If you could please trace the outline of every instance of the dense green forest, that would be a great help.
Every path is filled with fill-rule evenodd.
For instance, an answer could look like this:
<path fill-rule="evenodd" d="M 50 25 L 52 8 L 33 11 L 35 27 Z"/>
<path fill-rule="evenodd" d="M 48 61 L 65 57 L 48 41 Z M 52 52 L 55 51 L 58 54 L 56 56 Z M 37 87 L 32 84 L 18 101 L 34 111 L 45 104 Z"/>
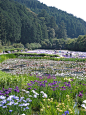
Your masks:
<path fill-rule="evenodd" d="M 68 13 L 58 9 L 54 7 L 49 7 L 46 5 L 42 3 L 41 3 L 37 0 L 14 0 L 16 1 L 20 3 L 21 3 L 29 8 L 34 12 L 37 14 L 39 14 L 44 8 L 49 15 L 54 17 L 56 21 L 56 23 L 59 27 L 62 20 L 63 20 L 65 24 L 67 32 L 68 37 L 73 38 L 80 36 L 78 35 L 82 35 L 86 34 L 86 22 L 83 20 L 79 18 L 77 18 L 71 14 L 68 14 Z"/>
<path fill-rule="evenodd" d="M 21 47 L 22 45 L 20 44 L 22 44 L 29 49 L 41 48 L 52 49 L 62 49 L 77 50 L 86 51 L 85 45 L 86 43 L 86 35 L 85 37 L 86 31 L 86 22 L 81 19 L 79 19 L 70 14 L 67 14 L 67 13 L 57 9 L 57 8 L 52 7 L 48 7 L 42 3 L 36 0 L 0 0 L 0 47 L 3 46 L 8 46 L 12 45 L 16 47 Z M 13 44 L 17 43 L 16 44 L 16 45 Z M 83 43 L 83 47 L 82 45 Z"/>

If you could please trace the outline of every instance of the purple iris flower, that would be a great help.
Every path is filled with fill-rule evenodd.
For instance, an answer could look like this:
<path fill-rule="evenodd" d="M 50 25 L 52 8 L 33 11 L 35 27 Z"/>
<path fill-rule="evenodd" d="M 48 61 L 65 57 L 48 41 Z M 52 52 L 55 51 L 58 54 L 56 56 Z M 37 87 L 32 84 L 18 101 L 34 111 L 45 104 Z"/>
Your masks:
<path fill-rule="evenodd" d="M 9 91 L 6 91 L 5 93 L 6 95 L 9 94 Z"/>
<path fill-rule="evenodd" d="M 37 90 L 35 87 L 34 90 Z"/>
<path fill-rule="evenodd" d="M 58 85 L 55 86 L 58 87 Z"/>
<path fill-rule="evenodd" d="M 86 85 L 86 84 L 82 84 L 85 85 Z"/>
<path fill-rule="evenodd" d="M 33 81 L 29 81 L 32 83 L 30 84 L 34 84 L 34 82 Z"/>
<path fill-rule="evenodd" d="M 78 96 L 82 98 L 83 95 L 80 91 Z"/>
<path fill-rule="evenodd" d="M 83 90 L 80 92 L 83 93 Z"/>
<path fill-rule="evenodd" d="M 1 93 L 4 91 L 0 90 L 0 94 Z"/>
<path fill-rule="evenodd" d="M 5 88 L 2 88 L 3 91 L 5 91 Z"/>
<path fill-rule="evenodd" d="M 49 79 L 52 77 L 50 76 L 48 77 L 46 78 Z"/>
<path fill-rule="evenodd" d="M 71 87 L 71 84 L 65 84 L 66 86 Z"/>
<path fill-rule="evenodd" d="M 47 83 L 47 80 L 45 80 L 44 83 Z"/>
<path fill-rule="evenodd" d="M 6 97 L 9 97 L 9 95 L 6 95 Z"/>
<path fill-rule="evenodd" d="M 45 87 L 45 83 L 43 84 L 44 83 L 40 83 L 40 86 Z"/>
<path fill-rule="evenodd" d="M 5 94 L 6 93 L 2 93 L 3 97 Z"/>
<path fill-rule="evenodd" d="M 73 81 L 73 79 L 70 80 Z"/>
<path fill-rule="evenodd" d="M 61 89 L 59 90 L 66 90 L 64 86 L 60 88 L 63 88 Z"/>
<path fill-rule="evenodd" d="M 56 83 L 57 85 L 57 82 L 55 81 L 53 81 L 55 86 Z"/>
<path fill-rule="evenodd" d="M 67 84 L 67 82 L 64 82 L 64 84 Z"/>
<path fill-rule="evenodd" d="M 18 93 L 19 93 L 19 89 L 17 85 L 16 88 L 13 90 Z"/>
<path fill-rule="evenodd" d="M 30 90 L 32 88 L 30 87 L 27 89 Z"/>
<path fill-rule="evenodd" d="M 50 87 L 54 90 L 52 91 L 55 91 L 56 87 Z"/>
<path fill-rule="evenodd" d="M 28 86 L 32 86 L 32 84 L 28 83 L 27 84 Z"/>
<path fill-rule="evenodd" d="M 17 89 L 19 89 L 17 85 L 16 88 Z"/>
<path fill-rule="evenodd" d="M 8 90 L 12 90 L 12 88 L 8 88 Z"/>
<path fill-rule="evenodd" d="M 34 80 L 34 82 L 37 82 L 37 80 Z"/>
<path fill-rule="evenodd" d="M 1 91 L 0 94 L 1 95 L 2 95 Z"/>
<path fill-rule="evenodd" d="M 51 82 L 50 84 L 49 82 L 48 86 L 52 86 Z"/>

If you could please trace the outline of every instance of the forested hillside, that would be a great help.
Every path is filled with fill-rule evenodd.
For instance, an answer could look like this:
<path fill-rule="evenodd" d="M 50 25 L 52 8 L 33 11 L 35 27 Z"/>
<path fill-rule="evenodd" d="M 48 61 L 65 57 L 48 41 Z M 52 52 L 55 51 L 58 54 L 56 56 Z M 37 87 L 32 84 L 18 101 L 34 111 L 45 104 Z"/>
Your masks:
<path fill-rule="evenodd" d="M 1 10 L 0 17 L 1 26 L 0 29 L 0 39 L 2 40 L 2 44 L 4 44 L 8 42 L 8 41 L 12 43 L 17 42 L 22 42 L 24 44 L 34 42 L 42 42 L 42 40 L 47 39 L 51 39 L 57 37 L 66 39 L 67 35 L 66 36 L 66 31 L 64 22 L 62 21 L 60 26 L 59 29 L 56 23 L 55 18 L 51 16 L 49 16 L 45 10 L 41 10 L 43 11 L 38 14 L 38 15 L 33 12 L 28 8 L 27 8 L 23 5 L 18 4 L 20 3 L 15 2 L 12 0 L 1 0 L 0 5 L 0 12 Z M 60 32 L 62 28 L 63 32 L 63 33 Z"/>
<path fill-rule="evenodd" d="M 49 7 L 46 5 L 42 3 L 41 3 L 37 0 L 14 0 L 17 1 L 20 3 L 24 4 L 25 5 L 33 11 L 38 14 L 43 10 L 41 9 L 45 9 L 46 11 L 50 16 L 54 16 L 54 17 L 56 21 L 56 23 L 59 27 L 62 20 L 63 20 L 65 24 L 67 32 L 68 37 L 72 38 L 77 37 L 80 35 L 82 35 L 86 34 L 86 22 L 83 20 L 79 18 L 77 18 L 71 14 L 69 14 L 54 7 Z"/>
<path fill-rule="evenodd" d="M 57 9 L 53 7 L 48 7 L 45 5 L 36 0 L 15 0 L 17 1 L 11 0 L 0 0 L 0 48 L 1 46 L 1 45 L 6 46 L 12 45 L 16 47 L 18 47 L 18 45 L 21 45 L 20 48 L 22 45 L 22 44 L 29 49 L 41 48 L 50 49 L 64 49 L 77 50 L 86 51 L 85 45 L 86 43 L 86 35 L 85 37 L 86 31 L 86 22 L 73 16 L 74 15 L 67 14 L 67 13 Z M 19 3 L 18 2 L 24 3 L 23 4 L 23 5 Z M 25 6 L 27 3 L 28 8 Z M 83 36 L 78 36 L 80 35 L 85 35 Z M 77 37 L 79 38 L 74 38 Z M 83 43 L 83 48 L 82 46 Z M 16 44 L 14 44 L 15 42 Z M 18 42 L 19 44 L 17 44 Z"/>

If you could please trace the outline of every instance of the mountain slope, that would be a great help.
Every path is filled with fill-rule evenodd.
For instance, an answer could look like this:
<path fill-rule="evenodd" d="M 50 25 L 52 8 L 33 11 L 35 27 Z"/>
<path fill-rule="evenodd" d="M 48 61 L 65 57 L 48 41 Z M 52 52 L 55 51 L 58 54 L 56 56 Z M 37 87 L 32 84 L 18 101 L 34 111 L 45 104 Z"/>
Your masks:
<path fill-rule="evenodd" d="M 15 0 L 1 0 L 0 3 L 0 26 L 1 24 L 0 29 L 0 39 L 2 43 L 2 45 L 4 45 L 8 42 L 14 43 L 15 42 L 19 42 L 23 43 L 23 44 L 36 42 L 39 43 L 43 40 L 46 39 L 50 39 L 56 37 L 54 36 L 58 36 L 57 30 L 57 26 L 55 21 L 53 17 L 51 17 L 47 14 L 45 10 L 38 15 L 30 10 L 30 9 L 23 5 L 19 4 L 20 3 L 13 1 Z M 60 32 L 59 33 L 60 35 Z"/>
<path fill-rule="evenodd" d="M 26 6 L 32 10 L 34 12 L 38 14 L 44 9 L 45 9 L 50 16 L 54 16 L 56 21 L 56 25 L 57 23 L 58 27 L 62 20 L 63 20 L 66 26 L 67 33 L 68 37 L 74 38 L 75 37 L 79 37 L 77 36 L 86 34 L 86 22 L 83 20 L 79 18 L 77 18 L 71 14 L 69 14 L 63 11 L 56 9 L 58 8 L 52 7 L 46 7 L 48 6 L 44 4 L 39 2 L 38 0 L 14 0 Z"/>

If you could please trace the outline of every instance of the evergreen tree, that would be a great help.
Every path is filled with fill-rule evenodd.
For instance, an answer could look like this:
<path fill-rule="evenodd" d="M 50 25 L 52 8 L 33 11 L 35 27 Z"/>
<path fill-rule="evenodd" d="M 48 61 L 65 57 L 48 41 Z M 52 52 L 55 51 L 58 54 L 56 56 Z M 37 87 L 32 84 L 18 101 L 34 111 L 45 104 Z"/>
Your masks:
<path fill-rule="evenodd" d="M 61 38 L 66 39 L 67 37 L 67 32 L 64 21 L 62 20 L 59 26 L 58 34 L 58 38 Z"/>
<path fill-rule="evenodd" d="M 40 43 L 42 39 L 42 33 L 41 26 L 42 25 L 38 24 L 37 31 L 37 42 L 39 42 Z"/>
<path fill-rule="evenodd" d="M 31 32 L 32 38 L 32 42 L 36 42 L 37 38 L 36 39 L 37 35 L 37 29 L 35 24 L 34 22 L 32 28 Z"/>
<path fill-rule="evenodd" d="M 7 42 L 6 38 L 6 34 L 5 25 L 5 23 L 6 25 L 5 20 L 2 13 L 0 11 L 0 40 L 2 41 L 2 45 L 6 45 L 6 40 Z"/>
<path fill-rule="evenodd" d="M 44 22 L 42 25 L 42 38 L 44 39 L 48 39 L 48 34 L 47 27 Z"/>
<path fill-rule="evenodd" d="M 50 19 L 50 27 L 55 29 L 56 25 L 56 22 L 54 17 L 52 16 Z"/>

